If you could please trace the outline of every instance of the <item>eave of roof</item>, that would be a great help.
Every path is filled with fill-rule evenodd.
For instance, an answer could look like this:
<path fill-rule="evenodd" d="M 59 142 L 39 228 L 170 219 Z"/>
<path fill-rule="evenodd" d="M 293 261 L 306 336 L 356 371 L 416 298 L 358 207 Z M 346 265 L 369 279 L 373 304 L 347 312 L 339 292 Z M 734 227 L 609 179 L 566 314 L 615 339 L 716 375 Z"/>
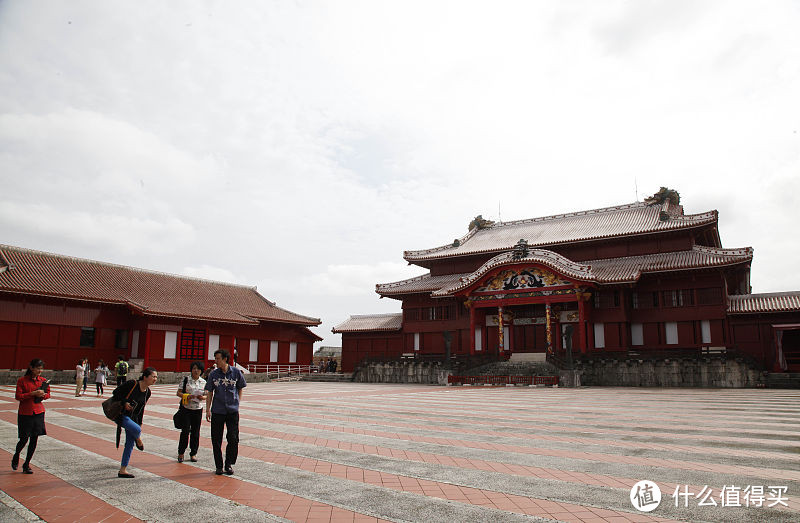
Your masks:
<path fill-rule="evenodd" d="M 458 240 L 458 245 L 449 244 L 429 249 L 404 251 L 404 259 L 411 263 L 453 257 L 475 255 L 506 251 L 512 248 L 521 238 L 527 240 L 530 247 L 542 247 L 620 237 L 636 236 L 694 228 L 717 223 L 718 215 L 716 210 L 692 215 L 684 215 L 682 206 L 672 206 L 667 214 L 668 219 L 661 220 L 665 207 L 661 205 L 638 202 L 630 204 L 495 224 L 482 229 L 474 228 Z"/>
<path fill-rule="evenodd" d="M 353 315 L 332 329 L 332 333 L 362 332 L 383 331 L 399 331 L 402 326 L 402 313 L 390 313 L 386 314 L 358 315 Z"/>
<path fill-rule="evenodd" d="M 786 292 L 765 293 L 740 295 L 730 295 L 728 298 L 728 314 L 747 314 L 770 313 L 793 312 L 800 312 L 800 291 L 790 291 Z"/>
<path fill-rule="evenodd" d="M 715 268 L 748 263 L 752 260 L 753 252 L 752 248 L 728 249 L 694 246 L 692 250 L 587 261 L 582 263 L 576 263 L 552 251 L 541 249 L 531 249 L 525 258 L 515 258 L 513 252 L 507 252 L 494 257 L 474 272 L 466 276 L 461 276 L 455 284 L 430 293 L 434 297 L 451 296 L 473 285 L 491 271 L 499 267 L 529 263 L 545 266 L 568 278 L 576 281 L 604 285 L 612 284 L 635 283 L 644 273 L 667 272 L 708 268 Z M 401 292 L 403 288 L 396 288 L 395 292 Z"/>

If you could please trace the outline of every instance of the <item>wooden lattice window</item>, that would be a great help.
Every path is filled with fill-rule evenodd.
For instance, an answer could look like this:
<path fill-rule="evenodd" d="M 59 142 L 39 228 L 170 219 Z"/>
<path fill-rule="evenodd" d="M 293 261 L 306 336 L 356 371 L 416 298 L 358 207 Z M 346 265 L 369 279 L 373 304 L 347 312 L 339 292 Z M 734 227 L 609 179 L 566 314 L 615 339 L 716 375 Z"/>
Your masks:
<path fill-rule="evenodd" d="M 202 329 L 188 329 L 184 328 L 181 333 L 180 346 L 180 358 L 183 360 L 197 360 L 201 361 L 205 360 L 206 350 L 206 332 Z"/>

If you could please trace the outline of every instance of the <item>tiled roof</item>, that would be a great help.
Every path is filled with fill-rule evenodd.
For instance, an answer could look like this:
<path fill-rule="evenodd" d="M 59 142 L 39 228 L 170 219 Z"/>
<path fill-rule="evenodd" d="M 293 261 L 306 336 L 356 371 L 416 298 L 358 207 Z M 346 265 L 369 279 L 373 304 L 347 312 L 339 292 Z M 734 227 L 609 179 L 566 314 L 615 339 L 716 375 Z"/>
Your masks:
<path fill-rule="evenodd" d="M 395 295 L 419 292 L 431 292 L 433 296 L 448 296 L 470 286 L 494 268 L 502 266 L 528 262 L 546 266 L 574 280 L 604 284 L 631 283 L 637 281 L 643 273 L 683 270 L 718 267 L 747 263 L 752 260 L 753 252 L 752 248 L 728 249 L 694 246 L 692 250 L 607 259 L 593 260 L 577 263 L 549 250 L 539 249 L 531 249 L 525 258 L 515 259 L 511 251 L 493 257 L 472 274 L 457 274 L 435 277 L 427 275 L 388 284 L 380 284 L 375 288 L 381 295 Z M 430 291 L 438 282 L 443 284 L 440 288 Z"/>
<path fill-rule="evenodd" d="M 405 251 L 404 258 L 411 262 L 510 250 L 521 239 L 525 239 L 530 247 L 543 247 L 572 242 L 667 231 L 690 228 L 717 222 L 717 211 L 684 216 L 682 206 L 638 202 L 630 204 L 585 211 L 494 224 L 482 229 L 474 228 L 456 243 L 425 250 Z"/>
<path fill-rule="evenodd" d="M 729 295 L 728 312 L 732 314 L 763 313 L 770 313 L 794 311 L 800 311 L 800 291 L 791 291 L 787 292 L 766 293 L 758 294 L 734 295 Z"/>
<path fill-rule="evenodd" d="M 402 313 L 390 313 L 386 314 L 362 315 L 353 315 L 347 320 L 346 320 L 332 329 L 333 333 L 357 332 L 368 331 L 400 331 L 402 324 Z"/>
<path fill-rule="evenodd" d="M 658 272 L 718 267 L 734 265 L 751 261 L 753 256 L 753 249 L 749 247 L 736 249 L 730 249 L 695 246 L 691 250 L 666 253 L 662 253 L 609 259 L 586 261 L 598 283 L 621 283 L 637 281 L 642 273 Z"/>
<path fill-rule="evenodd" d="M 408 279 L 390 283 L 380 284 L 376 284 L 376 293 L 385 296 L 391 296 L 427 292 L 432 292 L 455 284 L 463 277 L 469 276 L 469 273 L 443 275 L 439 276 L 432 276 L 428 273 L 423 275 Z"/>
<path fill-rule="evenodd" d="M 321 323 L 319 319 L 300 315 L 279 307 L 262 296 L 252 287 L 186 277 L 3 245 L 0 245 L 0 291 L 124 305 L 149 316 L 202 319 L 211 321 L 256 324 L 261 320 L 316 326 Z"/>

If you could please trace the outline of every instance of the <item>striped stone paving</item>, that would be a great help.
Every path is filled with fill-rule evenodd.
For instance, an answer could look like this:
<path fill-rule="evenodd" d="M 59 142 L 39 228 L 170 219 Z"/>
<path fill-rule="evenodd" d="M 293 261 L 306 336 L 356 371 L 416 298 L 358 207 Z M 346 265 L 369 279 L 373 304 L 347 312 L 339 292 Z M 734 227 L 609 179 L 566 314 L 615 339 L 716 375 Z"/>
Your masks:
<path fill-rule="evenodd" d="M 286 382 L 248 385 L 241 415 L 240 456 L 233 476 L 214 476 L 208 424 L 204 422 L 199 463 L 176 463 L 177 432 L 171 425 L 176 402 L 174 385 L 157 385 L 145 415 L 144 452 L 134 450 L 130 470 L 138 476 L 131 481 L 115 478 L 121 451 L 113 446 L 115 426 L 103 417 L 97 396 L 74 397 L 71 385 L 55 386 L 47 407 L 48 436 L 40 439 L 31 476 L 12 471 L 9 462 L 16 440 L 16 403 L 11 385 L 0 387 L 0 463 L 0 521 L 181 521 L 189 517 L 220 521 L 417 521 L 424 522 L 554 520 L 575 522 L 724 521 L 800 521 L 800 391 L 597 388 L 567 389 L 536 387 L 451 387 L 333 383 Z M 663 493 L 660 505 L 652 512 L 639 512 L 630 502 L 631 489 L 640 479 L 655 482 Z"/>

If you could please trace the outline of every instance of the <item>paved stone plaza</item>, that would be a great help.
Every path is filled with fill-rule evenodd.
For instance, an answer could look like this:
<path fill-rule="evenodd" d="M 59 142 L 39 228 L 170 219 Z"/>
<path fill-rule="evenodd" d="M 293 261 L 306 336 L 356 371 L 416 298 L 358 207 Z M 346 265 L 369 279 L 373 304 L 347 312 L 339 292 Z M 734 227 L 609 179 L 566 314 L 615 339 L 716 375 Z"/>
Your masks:
<path fill-rule="evenodd" d="M 31 476 L 12 471 L 9 464 L 16 440 L 16 403 L 12 386 L 0 387 L 0 521 L 264 521 L 517 521 L 543 518 L 575 522 L 604 521 L 798 521 L 800 517 L 800 391 L 605 388 L 453 387 L 336 383 L 287 382 L 249 385 L 244 394 L 239 460 L 233 476 L 214 476 L 208 425 L 204 421 L 199 463 L 176 463 L 177 436 L 171 418 L 177 403 L 174 385 L 157 385 L 144 417 L 145 452 L 134 451 L 130 468 L 136 479 L 117 479 L 120 451 L 113 446 L 115 426 L 103 417 L 98 397 L 73 398 L 71 385 L 55 386 L 46 415 L 48 436 L 40 438 Z M 650 513 L 638 512 L 630 502 L 631 487 L 642 479 L 656 482 L 662 493 L 661 505 Z"/>

